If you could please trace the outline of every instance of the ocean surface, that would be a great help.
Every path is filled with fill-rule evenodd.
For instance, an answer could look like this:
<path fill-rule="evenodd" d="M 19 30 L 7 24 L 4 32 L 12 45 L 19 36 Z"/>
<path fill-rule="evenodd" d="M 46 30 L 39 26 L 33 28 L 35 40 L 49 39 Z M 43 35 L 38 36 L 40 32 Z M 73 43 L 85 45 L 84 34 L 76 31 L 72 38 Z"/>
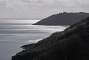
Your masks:
<path fill-rule="evenodd" d="M 0 20 L 0 60 L 11 60 L 11 57 L 17 53 L 18 52 L 22 50 L 20 47 L 21 46 L 27 44 L 35 43 L 38 42 L 38 41 L 43 39 L 49 36 L 53 33 L 57 31 L 62 31 L 68 26 L 50 26 L 36 25 L 32 25 L 32 24 L 37 22 L 38 21 L 40 20 Z"/>

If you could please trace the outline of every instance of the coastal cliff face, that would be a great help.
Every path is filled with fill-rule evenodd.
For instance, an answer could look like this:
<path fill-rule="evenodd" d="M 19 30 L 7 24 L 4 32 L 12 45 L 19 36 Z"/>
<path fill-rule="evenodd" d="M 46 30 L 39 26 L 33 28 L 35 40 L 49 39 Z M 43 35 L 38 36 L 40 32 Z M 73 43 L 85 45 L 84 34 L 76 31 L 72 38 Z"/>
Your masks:
<path fill-rule="evenodd" d="M 42 20 L 32 25 L 71 25 L 77 22 L 82 20 L 83 19 L 84 19 L 89 16 L 89 13 L 82 12 L 70 13 L 65 12 L 63 13 L 55 14 L 46 18 L 42 19 Z"/>
<path fill-rule="evenodd" d="M 62 32 L 58 32 L 54 33 L 50 36 L 38 42 L 38 43 L 26 45 L 22 46 L 22 47 L 24 50 L 18 53 L 14 56 L 12 56 L 12 60 L 89 60 L 89 17 L 85 19 L 80 21 L 81 22 L 78 22 L 72 25 L 63 31 Z"/>

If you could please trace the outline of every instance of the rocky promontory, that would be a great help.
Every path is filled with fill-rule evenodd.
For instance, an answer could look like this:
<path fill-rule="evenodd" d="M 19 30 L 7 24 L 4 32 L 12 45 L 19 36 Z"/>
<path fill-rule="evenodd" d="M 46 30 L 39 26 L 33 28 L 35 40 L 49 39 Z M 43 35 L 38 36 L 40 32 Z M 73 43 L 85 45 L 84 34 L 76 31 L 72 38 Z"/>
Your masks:
<path fill-rule="evenodd" d="M 32 25 L 71 25 L 77 22 L 82 20 L 83 19 L 84 19 L 89 16 L 89 13 L 81 12 L 73 12 L 75 13 L 68 12 L 70 13 L 66 12 L 62 12 L 64 13 L 55 14 L 51 16 L 45 18 L 34 24 Z"/>
<path fill-rule="evenodd" d="M 62 32 L 58 32 L 54 33 L 50 36 L 36 43 L 22 46 L 22 47 L 24 50 L 20 52 L 13 56 L 12 55 L 12 60 L 89 60 L 89 16 L 88 18 L 81 20 L 81 21 L 74 24 L 69 27 L 63 31 Z"/>

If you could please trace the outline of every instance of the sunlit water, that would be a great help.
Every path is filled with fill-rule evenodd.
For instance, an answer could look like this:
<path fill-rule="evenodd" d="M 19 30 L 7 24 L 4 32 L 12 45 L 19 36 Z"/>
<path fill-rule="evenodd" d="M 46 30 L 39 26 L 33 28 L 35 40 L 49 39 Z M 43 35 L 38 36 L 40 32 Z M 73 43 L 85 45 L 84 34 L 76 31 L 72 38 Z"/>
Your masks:
<path fill-rule="evenodd" d="M 36 22 L 40 20 L 33 20 L 35 21 L 31 20 L 0 20 L 0 60 L 11 60 L 11 56 L 12 56 L 17 52 L 21 51 L 22 49 L 19 47 L 26 44 L 35 43 L 40 40 L 47 37 L 53 33 L 57 31 L 62 31 L 67 27 L 63 26 L 47 26 L 35 25 L 31 25 L 31 24 Z"/>

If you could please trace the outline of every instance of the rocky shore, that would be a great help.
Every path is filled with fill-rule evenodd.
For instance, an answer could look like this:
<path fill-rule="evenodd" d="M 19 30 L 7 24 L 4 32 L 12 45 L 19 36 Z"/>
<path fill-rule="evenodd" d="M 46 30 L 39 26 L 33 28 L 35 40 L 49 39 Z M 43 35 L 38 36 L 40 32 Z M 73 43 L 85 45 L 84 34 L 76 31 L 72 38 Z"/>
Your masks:
<path fill-rule="evenodd" d="M 81 20 L 81 21 L 74 24 L 69 27 L 63 31 L 62 32 L 58 32 L 54 33 L 50 36 L 42 40 L 37 43 L 26 45 L 22 46 L 22 47 L 24 50 L 20 52 L 13 56 L 12 55 L 12 60 L 89 60 L 89 16 L 88 18 Z"/>

